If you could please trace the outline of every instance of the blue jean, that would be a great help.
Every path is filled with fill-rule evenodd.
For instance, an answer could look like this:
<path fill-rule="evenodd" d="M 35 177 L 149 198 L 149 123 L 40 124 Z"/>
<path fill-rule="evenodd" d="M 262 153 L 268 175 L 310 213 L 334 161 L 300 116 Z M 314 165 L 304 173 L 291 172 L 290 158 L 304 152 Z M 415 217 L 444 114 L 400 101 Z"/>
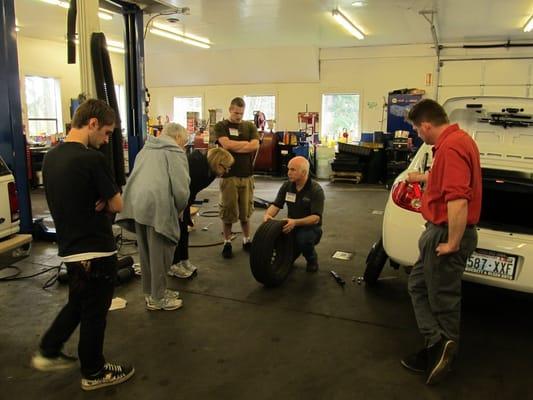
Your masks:
<path fill-rule="evenodd" d="M 295 228 L 294 232 L 295 246 L 295 250 L 294 259 L 296 260 L 301 253 L 305 258 L 308 263 L 317 263 L 317 254 L 315 250 L 315 246 L 319 243 L 322 235 L 322 231 L 321 226 L 307 226 L 299 227 Z"/>

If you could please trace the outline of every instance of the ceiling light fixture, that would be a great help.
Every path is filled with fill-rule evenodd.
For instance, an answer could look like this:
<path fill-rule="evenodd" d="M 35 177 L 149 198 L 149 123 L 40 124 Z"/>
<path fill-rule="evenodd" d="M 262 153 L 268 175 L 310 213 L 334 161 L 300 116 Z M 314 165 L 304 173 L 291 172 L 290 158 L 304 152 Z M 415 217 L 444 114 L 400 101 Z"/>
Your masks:
<path fill-rule="evenodd" d="M 107 20 L 111 20 L 113 19 L 113 15 L 108 11 L 101 8 L 99 8 L 98 15 L 100 19 Z"/>
<path fill-rule="evenodd" d="M 211 42 L 207 39 L 202 38 L 192 35 L 179 33 L 174 29 L 163 24 L 155 22 L 152 28 L 150 28 L 150 32 L 156 35 L 170 39 L 178 41 L 191 45 L 207 49 L 211 47 Z"/>
<path fill-rule="evenodd" d="M 108 51 L 114 53 L 125 54 L 125 50 L 124 45 L 120 42 L 109 40 L 106 39 L 106 43 Z M 74 41 L 76 45 L 79 45 L 79 41 L 80 40 L 76 39 Z"/>
<path fill-rule="evenodd" d="M 111 52 L 119 53 L 121 54 L 125 54 L 125 51 L 124 44 L 120 42 L 111 40 L 106 40 L 108 50 Z"/>
<path fill-rule="evenodd" d="M 528 20 L 528 21 L 524 26 L 523 31 L 525 32 L 529 32 L 533 30 L 533 15 L 531 15 Z"/>
<path fill-rule="evenodd" d="M 59 6 L 68 10 L 70 6 L 69 2 L 61 0 L 40 0 L 48 4 Z M 112 20 L 113 16 L 111 12 L 102 8 L 99 8 L 98 15 L 100 19 L 107 20 Z"/>
<path fill-rule="evenodd" d="M 364 1 L 353 1 L 351 5 L 355 7 L 362 7 L 366 5 L 366 2 Z"/>
<path fill-rule="evenodd" d="M 70 5 L 67 1 L 57 0 L 42 0 L 43 2 L 54 5 L 59 6 L 63 8 L 68 9 Z"/>
<path fill-rule="evenodd" d="M 339 24 L 344 27 L 347 31 L 358 39 L 363 40 L 365 36 L 361 30 L 354 24 L 338 9 L 332 10 L 332 15 Z"/>

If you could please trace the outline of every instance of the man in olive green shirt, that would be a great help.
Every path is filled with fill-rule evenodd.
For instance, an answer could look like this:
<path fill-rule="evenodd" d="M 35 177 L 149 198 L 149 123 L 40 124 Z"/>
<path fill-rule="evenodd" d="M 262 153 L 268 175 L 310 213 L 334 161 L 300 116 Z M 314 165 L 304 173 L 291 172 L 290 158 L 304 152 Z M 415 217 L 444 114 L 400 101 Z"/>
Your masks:
<path fill-rule="evenodd" d="M 220 183 L 221 196 L 220 201 L 220 214 L 223 224 L 224 237 L 223 258 L 232 258 L 231 232 L 233 224 L 240 220 L 243 236 L 243 248 L 247 251 L 251 249 L 250 228 L 249 220 L 253 211 L 253 191 L 254 187 L 253 172 L 253 159 L 256 152 L 259 148 L 259 137 L 257 129 L 253 123 L 242 120 L 246 104 L 242 98 L 238 97 L 232 100 L 229 109 L 229 119 L 216 124 L 214 131 L 218 144 L 228 151 L 233 155 L 235 162 L 231 168 L 227 170 Z"/>

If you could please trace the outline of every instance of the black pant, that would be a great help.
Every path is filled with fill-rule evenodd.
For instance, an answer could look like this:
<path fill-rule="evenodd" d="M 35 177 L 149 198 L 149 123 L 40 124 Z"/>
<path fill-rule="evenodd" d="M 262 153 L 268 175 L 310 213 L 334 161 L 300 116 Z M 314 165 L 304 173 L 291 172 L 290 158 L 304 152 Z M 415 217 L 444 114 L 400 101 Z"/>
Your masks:
<path fill-rule="evenodd" d="M 294 229 L 295 245 L 295 260 L 301 254 L 304 256 L 308 263 L 317 263 L 317 255 L 315 250 L 315 246 L 319 243 L 322 235 L 322 231 L 321 226 L 308 226 L 298 227 Z"/>
<path fill-rule="evenodd" d="M 183 260 L 188 260 L 189 258 L 188 248 L 189 244 L 189 236 L 188 225 L 192 226 L 192 220 L 190 214 L 190 205 L 184 211 L 183 219 L 179 220 L 180 234 L 180 238 L 177 246 L 175 250 L 173 260 L 173 265 Z"/>
<path fill-rule="evenodd" d="M 67 263 L 67 268 L 69 283 L 69 297 L 67 302 L 43 337 L 40 345 L 43 355 L 47 357 L 57 356 L 65 343 L 79 324 L 80 330 L 78 349 L 82 375 L 86 377 L 100 371 L 104 365 L 103 347 L 107 313 L 113 297 L 117 266 L 117 259 L 116 255 L 89 261 L 90 265 L 87 272 L 81 262 Z"/>

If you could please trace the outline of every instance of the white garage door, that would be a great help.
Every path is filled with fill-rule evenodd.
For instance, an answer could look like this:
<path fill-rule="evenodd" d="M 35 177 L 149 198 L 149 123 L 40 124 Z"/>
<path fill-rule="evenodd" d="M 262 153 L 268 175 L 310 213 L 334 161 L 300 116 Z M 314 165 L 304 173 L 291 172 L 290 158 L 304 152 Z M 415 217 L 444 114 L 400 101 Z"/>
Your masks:
<path fill-rule="evenodd" d="M 529 59 L 488 60 L 444 61 L 440 75 L 438 100 L 442 102 L 451 97 L 484 95 L 485 96 L 502 96 L 533 97 L 533 60 Z"/>

